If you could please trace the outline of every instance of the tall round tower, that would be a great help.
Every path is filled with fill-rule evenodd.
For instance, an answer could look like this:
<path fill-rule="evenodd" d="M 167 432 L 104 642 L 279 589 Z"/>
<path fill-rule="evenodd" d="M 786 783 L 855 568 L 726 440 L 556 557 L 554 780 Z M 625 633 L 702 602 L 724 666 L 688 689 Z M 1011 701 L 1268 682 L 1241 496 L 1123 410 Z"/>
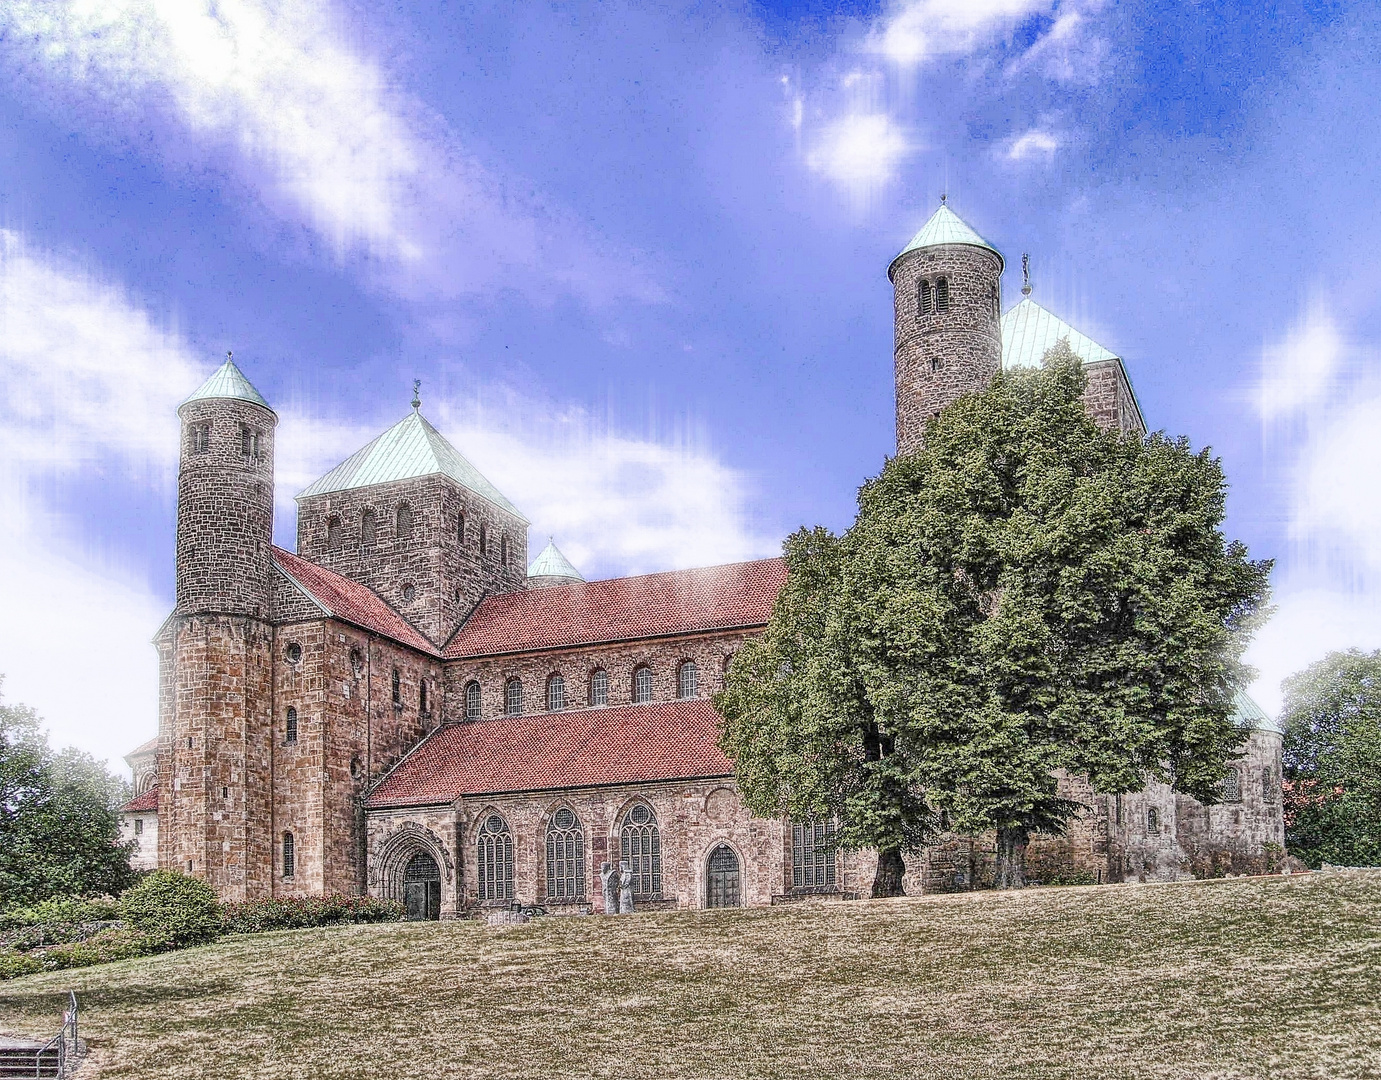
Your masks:
<path fill-rule="evenodd" d="M 1000 276 L 1005 265 L 1002 256 L 941 201 L 941 206 L 889 267 L 888 275 L 894 287 L 896 410 L 897 452 L 904 455 L 920 448 L 927 422 L 956 398 L 986 385 L 1000 370 L 1002 357 Z"/>
<path fill-rule="evenodd" d="M 268 618 L 270 604 L 273 516 L 273 445 L 277 416 L 230 358 L 179 407 L 182 437 L 179 475 L 176 540 L 176 593 L 178 614 L 213 613 Z"/>

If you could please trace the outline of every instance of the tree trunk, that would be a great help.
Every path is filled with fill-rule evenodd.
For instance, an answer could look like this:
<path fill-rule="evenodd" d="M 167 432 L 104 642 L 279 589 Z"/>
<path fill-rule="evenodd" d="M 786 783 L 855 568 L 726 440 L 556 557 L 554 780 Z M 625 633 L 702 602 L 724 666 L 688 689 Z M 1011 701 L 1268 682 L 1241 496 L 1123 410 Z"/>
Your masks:
<path fill-rule="evenodd" d="M 887 849 L 878 851 L 878 861 L 871 896 L 876 898 L 904 896 L 903 879 L 905 865 L 900 849 Z"/>
<path fill-rule="evenodd" d="M 998 829 L 997 834 L 996 889 L 1025 888 L 1025 859 L 1029 838 L 1028 830 L 1021 826 L 1005 826 Z"/>

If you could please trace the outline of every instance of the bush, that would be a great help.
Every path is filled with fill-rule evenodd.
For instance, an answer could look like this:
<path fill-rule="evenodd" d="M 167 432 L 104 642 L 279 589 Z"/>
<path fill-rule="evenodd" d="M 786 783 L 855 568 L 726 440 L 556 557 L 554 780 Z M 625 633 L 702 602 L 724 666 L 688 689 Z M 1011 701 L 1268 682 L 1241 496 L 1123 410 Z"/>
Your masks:
<path fill-rule="evenodd" d="M 38 972 L 43 970 L 43 964 L 38 958 L 12 949 L 0 949 L 0 980 L 4 980 Z"/>
<path fill-rule="evenodd" d="M 402 903 L 369 897 L 334 894 L 322 897 L 293 897 L 226 904 L 223 909 L 223 928 L 225 932 L 240 934 L 348 923 L 369 923 L 401 920 L 405 912 Z"/>
<path fill-rule="evenodd" d="M 119 903 L 111 897 L 53 899 L 24 907 L 17 907 L 0 913 L 0 932 L 21 927 L 56 924 L 78 924 L 113 921 L 119 917 Z"/>
<path fill-rule="evenodd" d="M 160 947 L 177 948 L 201 944 L 214 939 L 220 933 L 222 920 L 221 907 L 213 890 L 205 882 L 173 871 L 160 870 L 152 873 L 123 894 L 120 900 L 120 916 L 130 928 L 160 942 Z"/>
<path fill-rule="evenodd" d="M 159 951 L 165 946 L 165 940 L 126 927 L 111 927 L 103 930 L 84 941 L 56 946 L 36 955 L 43 968 L 49 970 L 83 967 L 146 955 Z"/>

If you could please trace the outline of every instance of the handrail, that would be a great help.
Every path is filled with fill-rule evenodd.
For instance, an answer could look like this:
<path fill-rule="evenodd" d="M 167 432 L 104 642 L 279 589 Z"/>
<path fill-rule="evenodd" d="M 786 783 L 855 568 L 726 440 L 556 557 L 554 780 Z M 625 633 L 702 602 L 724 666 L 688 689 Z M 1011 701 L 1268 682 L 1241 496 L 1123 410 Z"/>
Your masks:
<path fill-rule="evenodd" d="M 57 1078 L 67 1078 L 69 1064 L 75 1064 L 78 1054 L 78 1005 L 74 991 L 69 990 L 69 1002 L 59 1031 L 39 1049 L 35 1052 L 35 1078 L 44 1077 L 44 1055 L 52 1049 L 57 1050 Z M 68 1033 L 70 1027 L 71 1048 L 70 1055 L 68 1051 Z"/>

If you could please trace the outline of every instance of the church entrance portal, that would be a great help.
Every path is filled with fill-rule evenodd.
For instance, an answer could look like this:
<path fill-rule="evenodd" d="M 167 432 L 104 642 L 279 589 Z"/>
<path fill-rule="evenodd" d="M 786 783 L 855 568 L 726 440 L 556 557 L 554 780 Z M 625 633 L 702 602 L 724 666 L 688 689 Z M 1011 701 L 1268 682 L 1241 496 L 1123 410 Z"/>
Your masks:
<path fill-rule="evenodd" d="M 440 918 L 440 905 L 441 885 L 439 868 L 434 858 L 425 852 L 418 852 L 409 861 L 403 874 L 403 894 L 407 920 L 435 920 Z"/>
<path fill-rule="evenodd" d="M 707 908 L 741 906 L 740 867 L 738 857 L 732 849 L 725 845 L 721 845 L 712 852 L 708 861 L 707 900 Z"/>

